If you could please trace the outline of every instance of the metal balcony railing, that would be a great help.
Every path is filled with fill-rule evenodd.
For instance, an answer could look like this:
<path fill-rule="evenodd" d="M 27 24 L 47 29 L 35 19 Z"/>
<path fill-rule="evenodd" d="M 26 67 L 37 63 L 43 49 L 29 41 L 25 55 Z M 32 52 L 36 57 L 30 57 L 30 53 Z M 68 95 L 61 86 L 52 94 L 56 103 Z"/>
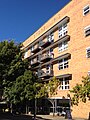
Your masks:
<path fill-rule="evenodd" d="M 38 65 L 39 65 L 40 61 L 36 59 L 33 61 L 31 61 L 31 66 L 35 66 L 34 67 Z"/>
<path fill-rule="evenodd" d="M 43 54 L 41 58 L 41 62 L 43 62 L 48 61 L 54 57 L 54 54 L 52 53 L 48 53 L 48 52 L 44 54 Z"/>
<path fill-rule="evenodd" d="M 50 45 L 51 43 L 52 42 L 48 40 L 46 41 L 42 41 L 41 45 L 40 46 L 45 48 L 46 47 Z"/>
<path fill-rule="evenodd" d="M 53 76 L 53 70 L 46 70 L 45 72 L 43 71 L 39 71 L 38 73 L 38 77 L 41 78 L 48 78 Z"/>
<path fill-rule="evenodd" d="M 40 51 L 41 48 L 38 43 L 37 45 L 35 45 L 33 49 L 31 51 L 32 53 L 36 53 Z"/>

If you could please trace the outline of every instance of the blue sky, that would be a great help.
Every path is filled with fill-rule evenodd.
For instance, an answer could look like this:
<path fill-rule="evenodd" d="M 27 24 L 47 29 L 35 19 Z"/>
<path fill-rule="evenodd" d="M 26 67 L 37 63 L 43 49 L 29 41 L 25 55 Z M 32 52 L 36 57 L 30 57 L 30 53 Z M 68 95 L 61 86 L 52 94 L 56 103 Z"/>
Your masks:
<path fill-rule="evenodd" d="M 22 42 L 32 34 L 41 26 L 51 17 L 58 12 L 61 8 L 67 4 L 70 0 L 0 0 L 0 41 L 13 39 L 16 42 Z"/>

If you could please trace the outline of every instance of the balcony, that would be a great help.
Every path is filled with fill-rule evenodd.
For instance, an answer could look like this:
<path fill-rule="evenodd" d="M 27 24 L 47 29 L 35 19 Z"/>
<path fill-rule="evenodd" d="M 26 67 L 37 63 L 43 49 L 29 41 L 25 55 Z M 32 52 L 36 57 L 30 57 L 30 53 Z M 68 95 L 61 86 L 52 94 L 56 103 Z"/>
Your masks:
<path fill-rule="evenodd" d="M 41 62 L 46 62 L 52 59 L 53 57 L 53 53 L 47 53 L 49 52 L 46 53 L 42 55 Z"/>
<path fill-rule="evenodd" d="M 69 40 L 68 41 L 70 40 L 70 36 L 69 35 L 65 35 L 65 36 L 61 38 L 54 42 L 49 46 L 47 47 L 46 45 L 46 48 L 41 51 L 43 52 L 47 51 L 51 48 L 53 48 L 53 49 L 58 46 L 58 44 L 62 42 L 63 41 Z M 30 56 L 31 59 L 35 57 L 36 55 L 36 54 L 32 54 L 34 55 Z M 37 53 L 37 56 L 39 54 L 41 53 Z M 40 46 L 41 46 L 41 45 L 40 44 Z"/>
<path fill-rule="evenodd" d="M 39 71 L 41 72 L 37 74 L 40 76 L 37 77 L 41 78 L 48 79 L 46 78 L 53 77 L 53 70 L 52 69 L 50 70 L 46 70 L 45 73 L 42 69 L 42 71 Z"/>
<path fill-rule="evenodd" d="M 50 45 L 52 43 L 50 41 L 46 41 L 46 42 L 43 41 L 41 45 L 41 47 L 45 48 L 46 47 Z"/>
<path fill-rule="evenodd" d="M 33 49 L 30 51 L 35 54 L 36 53 L 40 51 L 41 48 L 38 43 L 37 45 L 35 45 Z"/>
<path fill-rule="evenodd" d="M 31 61 L 31 66 L 36 67 L 38 64 L 39 66 L 40 61 L 35 59 L 34 61 Z"/>

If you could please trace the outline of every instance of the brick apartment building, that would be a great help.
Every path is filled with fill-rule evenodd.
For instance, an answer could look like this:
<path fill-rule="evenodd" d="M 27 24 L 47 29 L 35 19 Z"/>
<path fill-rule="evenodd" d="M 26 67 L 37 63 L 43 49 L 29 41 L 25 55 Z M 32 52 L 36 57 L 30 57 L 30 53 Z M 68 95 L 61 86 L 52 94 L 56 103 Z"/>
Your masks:
<path fill-rule="evenodd" d="M 57 95 L 53 96 L 52 100 L 53 99 L 55 99 L 55 111 L 57 114 L 57 108 L 58 108 L 63 105 L 61 103 L 66 104 L 69 106 L 70 100 L 67 96 L 67 94 L 71 92 L 68 91 L 73 88 L 76 84 L 77 83 L 81 83 L 82 77 L 83 76 L 87 76 L 87 74 L 90 74 L 90 0 L 72 0 L 63 8 L 51 18 L 34 33 L 27 39 L 23 42 L 23 48 L 25 52 L 24 58 L 28 58 L 30 61 L 30 65 L 32 69 L 36 71 L 38 77 L 42 79 L 42 81 L 46 81 L 50 80 L 53 76 L 56 76 L 61 82 L 61 86 L 58 87 Z M 72 117 L 88 118 L 88 117 L 90 110 L 90 101 L 88 101 L 85 103 L 80 102 L 78 106 L 74 106 L 70 109 L 72 109 Z"/>

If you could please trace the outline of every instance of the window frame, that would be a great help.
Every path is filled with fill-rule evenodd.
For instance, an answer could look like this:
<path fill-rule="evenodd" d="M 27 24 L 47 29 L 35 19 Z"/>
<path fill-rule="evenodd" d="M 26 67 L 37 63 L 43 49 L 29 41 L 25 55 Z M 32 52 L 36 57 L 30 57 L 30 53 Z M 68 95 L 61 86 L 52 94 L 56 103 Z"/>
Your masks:
<path fill-rule="evenodd" d="M 62 24 L 62 25 L 58 27 L 58 34 L 59 38 L 61 38 L 66 35 L 67 35 L 68 31 L 68 27 L 66 22 L 65 24 Z"/>
<path fill-rule="evenodd" d="M 64 41 L 62 41 L 62 42 L 58 44 L 58 51 L 61 52 L 62 52 L 68 49 L 68 44 L 68 40 Z M 60 48 L 60 44 L 62 44 L 61 46 Z M 66 41 L 67 43 L 67 44 L 65 43 Z"/>
<path fill-rule="evenodd" d="M 85 37 L 89 36 L 90 34 L 89 30 L 90 32 L 90 25 L 86 26 L 84 29 Z"/>
<path fill-rule="evenodd" d="M 85 16 L 90 13 L 90 6 L 88 5 L 86 5 L 83 9 L 83 16 Z M 88 10 L 87 8 L 88 6 L 89 8 Z M 86 12 L 85 10 L 86 9 Z"/>
<path fill-rule="evenodd" d="M 50 74 L 50 72 L 51 68 L 50 65 L 46 65 L 46 74 Z"/>
<path fill-rule="evenodd" d="M 90 55 L 87 55 L 90 54 L 90 47 L 89 47 L 87 48 L 86 49 L 86 57 L 89 58 L 90 58 Z M 89 49 L 89 53 L 88 52 Z"/>
<path fill-rule="evenodd" d="M 69 90 L 70 88 L 69 79 L 67 80 L 68 79 L 64 77 L 64 78 L 61 79 L 63 80 L 60 80 L 61 83 L 59 87 L 59 90 Z M 65 82 L 66 82 L 66 83 L 65 84 Z"/>
<path fill-rule="evenodd" d="M 50 33 L 47 37 L 47 41 L 52 42 L 54 42 L 54 33 Z"/>
<path fill-rule="evenodd" d="M 59 60 L 58 64 L 59 62 L 58 69 L 61 70 L 65 69 L 69 67 L 69 62 L 68 58 L 64 58 L 60 60 Z M 66 59 L 68 60 L 65 60 Z M 60 63 L 60 61 L 61 61 L 61 62 Z"/>
<path fill-rule="evenodd" d="M 24 54 L 24 59 L 28 57 L 28 50 L 26 50 Z"/>
<path fill-rule="evenodd" d="M 30 49 L 31 53 L 34 49 L 34 46 L 31 46 Z"/>

